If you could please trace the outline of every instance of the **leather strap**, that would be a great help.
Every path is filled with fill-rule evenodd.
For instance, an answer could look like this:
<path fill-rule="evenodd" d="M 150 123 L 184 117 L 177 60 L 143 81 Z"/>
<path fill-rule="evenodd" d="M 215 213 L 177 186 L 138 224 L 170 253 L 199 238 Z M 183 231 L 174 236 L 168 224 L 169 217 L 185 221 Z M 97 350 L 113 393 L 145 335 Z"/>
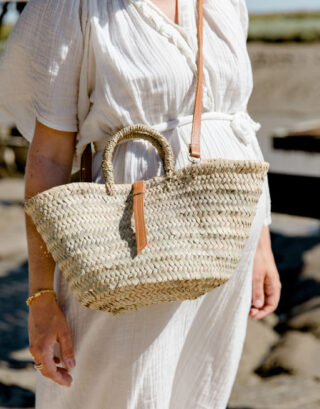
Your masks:
<path fill-rule="evenodd" d="M 197 72 L 197 80 L 196 97 L 195 101 L 193 119 L 191 137 L 191 142 L 189 145 L 189 152 L 190 156 L 196 157 L 200 158 L 200 144 L 201 126 L 202 104 L 202 94 L 203 72 L 203 58 L 202 54 L 203 42 L 203 0 L 197 0 L 197 4 L 198 22 L 197 26 L 198 42 Z"/>
<path fill-rule="evenodd" d="M 92 158 L 91 143 L 88 143 L 81 157 L 80 174 L 80 181 L 83 182 L 92 182 Z"/>
<path fill-rule="evenodd" d="M 144 197 L 145 191 L 144 180 L 140 180 L 133 183 L 133 207 L 135 223 L 136 237 L 136 242 L 137 254 L 139 254 L 147 244 L 147 240 L 146 227 L 144 215 Z"/>
<path fill-rule="evenodd" d="M 200 158 L 200 145 L 201 125 L 202 103 L 202 93 L 203 71 L 203 59 L 202 55 L 203 37 L 203 0 L 197 0 L 197 7 L 198 19 L 197 23 L 198 45 L 197 70 L 197 84 L 193 118 L 191 137 L 191 142 L 189 145 L 189 153 L 191 156 Z M 91 144 L 88 144 L 81 157 L 81 164 L 80 181 L 92 181 L 92 159 Z M 91 147 L 87 149 L 88 145 Z"/>

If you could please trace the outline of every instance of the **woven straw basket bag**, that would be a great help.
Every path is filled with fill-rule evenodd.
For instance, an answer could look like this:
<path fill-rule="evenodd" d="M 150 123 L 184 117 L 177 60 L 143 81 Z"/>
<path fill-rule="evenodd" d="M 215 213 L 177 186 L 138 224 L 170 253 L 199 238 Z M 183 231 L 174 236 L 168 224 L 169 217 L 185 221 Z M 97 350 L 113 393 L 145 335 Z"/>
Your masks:
<path fill-rule="evenodd" d="M 25 202 L 25 211 L 32 219 L 77 300 L 85 307 L 106 311 L 115 314 L 147 305 L 179 300 L 194 299 L 228 281 L 239 263 L 243 249 L 248 238 L 269 165 L 265 161 L 220 159 L 193 160 L 188 166 L 176 170 L 171 145 L 163 135 L 151 127 L 143 124 L 136 124 L 120 129 L 106 143 L 103 153 L 102 167 L 106 185 L 84 181 L 84 163 L 91 162 L 91 151 L 85 150 L 87 157 L 81 161 L 81 181 L 58 186 L 39 193 Z M 130 184 L 114 184 L 112 159 L 117 144 L 133 138 L 142 138 L 153 144 L 163 161 L 164 174 L 147 180 L 140 180 Z M 190 150 L 190 157 L 200 158 L 202 59 L 202 0 L 198 0 L 198 64 L 197 87 Z"/>

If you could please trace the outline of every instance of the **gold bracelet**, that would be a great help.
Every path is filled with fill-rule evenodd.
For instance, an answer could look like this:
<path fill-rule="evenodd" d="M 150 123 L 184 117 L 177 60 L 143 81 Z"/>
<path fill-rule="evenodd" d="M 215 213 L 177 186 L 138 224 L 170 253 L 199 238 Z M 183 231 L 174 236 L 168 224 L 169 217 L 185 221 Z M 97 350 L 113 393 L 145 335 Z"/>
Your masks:
<path fill-rule="evenodd" d="M 51 293 L 55 295 L 55 299 L 57 299 L 57 295 L 55 291 L 52 289 L 43 289 L 38 291 L 29 297 L 28 298 L 26 301 L 26 304 L 29 306 L 34 299 L 38 297 L 42 294 L 47 293 Z"/>

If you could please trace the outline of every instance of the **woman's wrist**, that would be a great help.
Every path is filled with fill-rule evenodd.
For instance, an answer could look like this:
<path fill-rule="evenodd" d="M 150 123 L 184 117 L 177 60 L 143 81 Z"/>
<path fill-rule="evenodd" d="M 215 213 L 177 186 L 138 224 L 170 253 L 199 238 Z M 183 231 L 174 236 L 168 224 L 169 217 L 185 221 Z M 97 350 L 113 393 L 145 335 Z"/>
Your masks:
<path fill-rule="evenodd" d="M 38 315 L 39 313 L 43 314 L 41 313 L 47 314 L 48 310 L 49 311 L 55 310 L 58 305 L 56 298 L 47 294 L 44 295 L 40 297 L 39 297 L 32 302 L 28 308 L 29 309 L 29 313 Z"/>
<path fill-rule="evenodd" d="M 57 297 L 57 295 L 55 291 L 51 288 L 44 288 L 46 289 L 41 289 L 32 293 L 27 299 L 26 302 L 27 305 L 30 306 L 36 302 L 39 299 L 47 298 L 48 296 L 55 301 L 56 301 Z"/>
<path fill-rule="evenodd" d="M 259 239 L 257 248 L 260 250 L 267 251 L 271 251 L 272 253 L 271 244 L 270 234 L 269 227 L 265 225 L 262 228 L 261 233 Z"/>

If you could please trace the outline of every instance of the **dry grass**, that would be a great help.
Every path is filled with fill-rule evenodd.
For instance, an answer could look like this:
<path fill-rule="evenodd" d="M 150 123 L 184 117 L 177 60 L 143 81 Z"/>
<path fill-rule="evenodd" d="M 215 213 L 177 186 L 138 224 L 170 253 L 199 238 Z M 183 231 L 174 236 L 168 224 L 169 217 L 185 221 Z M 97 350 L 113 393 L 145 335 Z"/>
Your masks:
<path fill-rule="evenodd" d="M 320 40 L 320 13 L 302 13 L 271 14 L 257 15 L 250 15 L 250 22 L 248 40 L 253 41 L 280 42 L 292 41 L 293 42 L 312 42 Z"/>

